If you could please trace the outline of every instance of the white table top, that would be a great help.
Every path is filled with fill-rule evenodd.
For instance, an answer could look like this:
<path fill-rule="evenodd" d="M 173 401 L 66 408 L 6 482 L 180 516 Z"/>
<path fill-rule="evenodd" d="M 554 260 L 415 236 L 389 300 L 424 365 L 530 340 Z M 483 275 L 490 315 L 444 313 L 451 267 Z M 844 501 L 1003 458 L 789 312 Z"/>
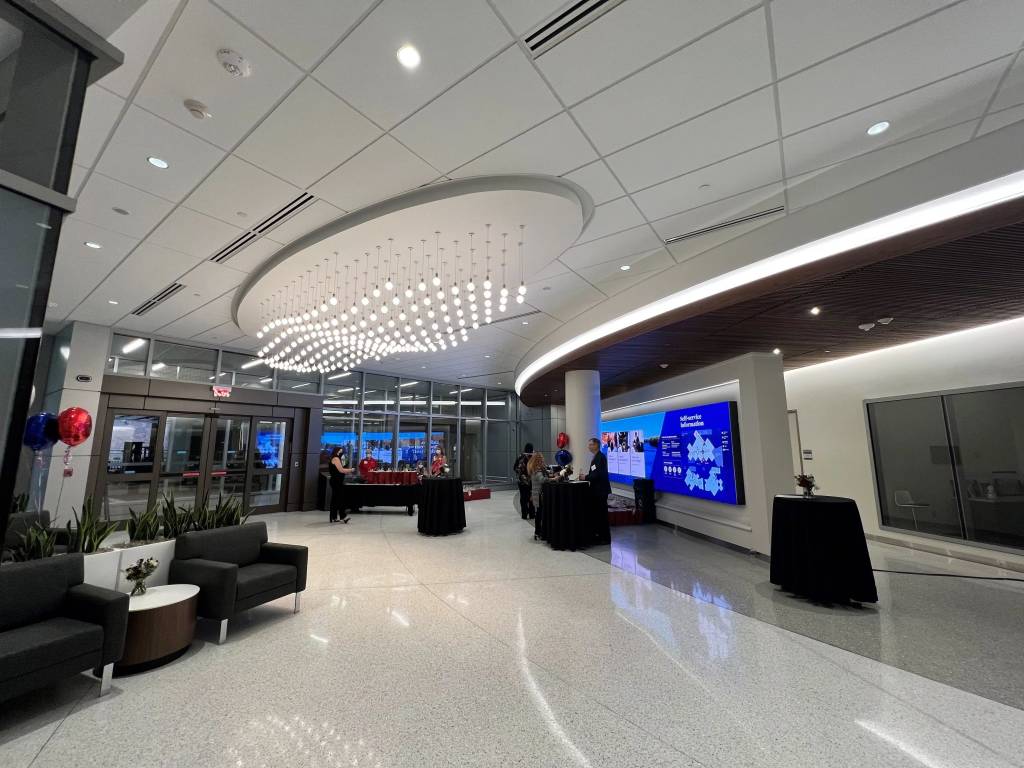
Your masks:
<path fill-rule="evenodd" d="M 162 607 L 187 600 L 198 594 L 200 590 L 198 586 L 189 584 L 171 584 L 167 585 L 148 587 L 144 594 L 130 597 L 129 612 L 142 611 Z"/>

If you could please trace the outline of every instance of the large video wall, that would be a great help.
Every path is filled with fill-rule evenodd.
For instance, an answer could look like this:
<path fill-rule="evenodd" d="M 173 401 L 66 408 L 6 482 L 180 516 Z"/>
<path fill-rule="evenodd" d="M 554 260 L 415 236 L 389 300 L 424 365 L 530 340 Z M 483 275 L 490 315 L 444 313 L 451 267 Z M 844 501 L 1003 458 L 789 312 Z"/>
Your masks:
<path fill-rule="evenodd" d="M 734 505 L 744 504 L 744 497 L 740 454 L 737 404 L 732 400 L 605 421 L 601 425 L 602 450 L 607 456 L 609 473 L 613 481 L 631 483 L 633 478 L 652 478 L 657 490 Z"/>

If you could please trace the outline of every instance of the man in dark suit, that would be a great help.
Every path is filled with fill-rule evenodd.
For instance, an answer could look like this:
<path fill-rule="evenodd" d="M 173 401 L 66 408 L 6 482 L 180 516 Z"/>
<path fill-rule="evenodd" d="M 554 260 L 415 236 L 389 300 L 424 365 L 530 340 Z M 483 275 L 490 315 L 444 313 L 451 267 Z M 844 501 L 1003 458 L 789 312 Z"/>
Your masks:
<path fill-rule="evenodd" d="M 589 471 L 581 475 L 581 479 L 588 481 L 590 485 L 590 515 L 593 543 L 610 544 L 610 530 L 608 520 L 608 508 L 607 503 L 611 490 L 607 464 L 607 458 L 600 448 L 600 441 L 595 437 L 591 437 L 587 444 L 588 451 L 592 454 L 589 466 Z"/>

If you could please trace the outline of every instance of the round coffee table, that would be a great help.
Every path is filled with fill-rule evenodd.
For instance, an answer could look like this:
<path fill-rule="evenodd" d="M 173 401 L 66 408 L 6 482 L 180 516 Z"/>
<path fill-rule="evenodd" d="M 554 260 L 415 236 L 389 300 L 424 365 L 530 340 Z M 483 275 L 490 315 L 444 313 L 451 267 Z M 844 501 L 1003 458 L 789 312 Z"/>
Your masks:
<path fill-rule="evenodd" d="M 130 597 L 127 629 L 124 652 L 121 659 L 114 665 L 114 675 L 129 674 L 153 668 L 169 662 L 181 655 L 190 647 L 194 637 L 199 586 L 187 584 L 171 584 L 160 586 L 149 587 L 145 594 Z"/>

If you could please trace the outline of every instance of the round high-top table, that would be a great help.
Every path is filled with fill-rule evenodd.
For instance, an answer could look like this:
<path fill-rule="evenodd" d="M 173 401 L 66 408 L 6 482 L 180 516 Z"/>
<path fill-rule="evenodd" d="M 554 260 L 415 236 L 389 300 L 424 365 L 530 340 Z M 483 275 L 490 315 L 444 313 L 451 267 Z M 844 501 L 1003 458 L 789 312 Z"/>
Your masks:
<path fill-rule="evenodd" d="M 770 581 L 787 591 L 826 603 L 877 602 L 878 598 L 860 515 L 855 501 L 849 498 L 826 496 L 805 497 L 794 495 L 779 495 L 774 498 L 772 526 Z"/>
<path fill-rule="evenodd" d="M 169 662 L 181 655 L 190 647 L 194 637 L 199 586 L 190 584 L 171 584 L 149 587 L 144 594 L 130 597 L 129 612 L 124 652 L 120 661 L 115 664 L 114 674 L 129 674 L 153 668 Z"/>
<path fill-rule="evenodd" d="M 463 530 L 466 526 L 464 494 L 462 480 L 457 478 L 424 478 L 421 485 L 421 498 L 418 508 L 417 528 L 421 534 L 436 536 L 457 533 Z"/>
<path fill-rule="evenodd" d="M 585 481 L 560 482 L 548 481 L 543 484 L 541 490 L 541 505 L 537 516 L 535 529 L 537 536 L 546 540 L 553 550 L 572 550 L 581 549 L 593 543 L 593 527 L 590 520 L 592 502 L 589 483 Z"/>

